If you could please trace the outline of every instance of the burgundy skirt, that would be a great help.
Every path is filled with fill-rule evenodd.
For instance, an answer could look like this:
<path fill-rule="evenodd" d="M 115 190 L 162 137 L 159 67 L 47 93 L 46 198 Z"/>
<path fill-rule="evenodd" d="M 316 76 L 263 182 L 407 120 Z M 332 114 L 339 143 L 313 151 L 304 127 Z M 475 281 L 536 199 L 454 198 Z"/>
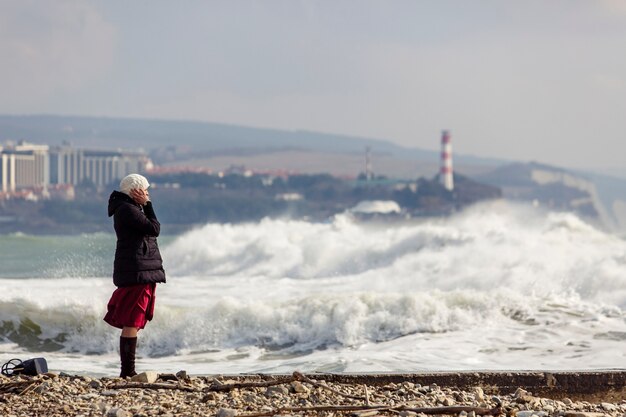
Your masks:
<path fill-rule="evenodd" d="M 143 329 L 148 321 L 150 321 L 153 317 L 155 300 L 156 284 L 152 283 L 117 288 L 113 293 L 107 305 L 107 312 L 103 320 L 112 326 L 119 328 L 128 327 L 135 327 L 139 329 Z"/>

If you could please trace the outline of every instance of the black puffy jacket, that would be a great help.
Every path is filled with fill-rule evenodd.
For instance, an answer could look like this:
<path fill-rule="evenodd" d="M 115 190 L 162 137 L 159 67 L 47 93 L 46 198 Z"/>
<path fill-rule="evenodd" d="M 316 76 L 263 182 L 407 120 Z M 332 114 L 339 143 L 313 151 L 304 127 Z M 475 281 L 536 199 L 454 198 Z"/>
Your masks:
<path fill-rule="evenodd" d="M 153 209 L 151 202 L 147 202 L 143 208 L 129 196 L 114 190 L 109 199 L 108 215 L 113 217 L 117 241 L 114 264 L 113 280 L 115 285 L 119 287 L 150 283 L 164 283 L 166 279 L 157 242 L 160 231 L 160 226 Z"/>

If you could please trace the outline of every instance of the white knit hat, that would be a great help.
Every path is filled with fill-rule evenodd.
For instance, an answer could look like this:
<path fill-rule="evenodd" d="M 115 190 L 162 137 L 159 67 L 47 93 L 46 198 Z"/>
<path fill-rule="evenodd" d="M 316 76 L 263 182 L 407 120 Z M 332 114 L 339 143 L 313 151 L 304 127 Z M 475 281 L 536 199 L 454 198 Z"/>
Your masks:
<path fill-rule="evenodd" d="M 148 181 L 144 176 L 137 174 L 130 174 L 123 178 L 120 183 L 120 191 L 128 195 L 132 189 L 147 189 L 150 185 Z"/>

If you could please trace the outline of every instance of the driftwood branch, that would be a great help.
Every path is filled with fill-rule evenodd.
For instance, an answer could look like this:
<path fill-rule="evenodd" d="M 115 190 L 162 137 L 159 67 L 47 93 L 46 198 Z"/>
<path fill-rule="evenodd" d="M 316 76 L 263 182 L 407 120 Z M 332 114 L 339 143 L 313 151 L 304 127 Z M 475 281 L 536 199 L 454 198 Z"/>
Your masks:
<path fill-rule="evenodd" d="M 128 383 L 116 384 L 106 387 L 112 389 L 131 389 L 135 388 L 146 389 L 156 389 L 154 390 L 163 389 L 178 390 L 188 392 L 202 392 L 202 390 L 192 387 L 184 385 L 179 384 L 157 383 L 126 382 Z"/>
<path fill-rule="evenodd" d="M 321 406 L 299 407 L 282 407 L 267 411 L 255 413 L 240 414 L 239 417 L 262 417 L 288 413 L 307 412 L 314 412 L 331 411 L 340 412 L 363 411 L 371 410 L 382 411 L 389 410 L 389 407 L 384 406 L 376 407 L 371 406 L 347 405 L 340 406 L 326 405 Z"/>
<path fill-rule="evenodd" d="M 229 391 L 234 389 L 249 388 L 261 388 L 285 384 L 290 383 L 296 380 L 293 376 L 289 378 L 283 378 L 270 381 L 254 382 L 239 382 L 228 384 L 220 384 L 212 383 L 209 387 L 204 389 L 204 391 L 218 392 L 222 392 Z"/>
<path fill-rule="evenodd" d="M 366 397 L 352 395 L 341 392 L 323 383 L 318 382 L 309 378 L 296 370 L 291 377 L 278 379 L 269 381 L 253 382 L 238 382 L 227 384 L 220 384 L 215 382 L 208 387 L 201 390 L 182 385 L 178 385 L 158 383 L 136 383 L 130 382 L 122 384 L 116 384 L 110 387 L 112 389 L 127 389 L 134 388 L 157 389 L 164 389 L 181 390 L 191 392 L 226 392 L 234 389 L 251 388 L 261 388 L 291 383 L 295 381 L 303 382 L 329 391 L 337 395 L 347 398 L 363 401 L 369 405 L 369 395 L 366 387 Z"/>
<path fill-rule="evenodd" d="M 432 414 L 457 414 L 463 412 L 469 413 L 473 411 L 477 415 L 484 415 L 497 416 L 504 413 L 500 406 L 490 408 L 467 406 L 454 406 L 434 407 L 414 408 L 403 406 L 398 407 L 391 407 L 390 410 L 401 411 L 409 411 L 417 413 Z"/>
<path fill-rule="evenodd" d="M 33 382 L 29 385 L 23 390 L 19 393 L 20 396 L 34 389 L 33 387 L 37 384 L 37 382 Z"/>
<path fill-rule="evenodd" d="M 38 382 L 41 382 L 38 380 L 27 380 L 25 381 L 13 382 L 0 384 L 0 394 L 10 393 L 12 392 L 19 391 L 19 396 L 30 390 L 30 388 Z"/>
<path fill-rule="evenodd" d="M 131 382 L 116 384 L 108 387 L 111 389 L 130 389 L 134 388 L 153 389 L 163 389 L 180 390 L 188 392 L 223 392 L 230 391 L 234 389 L 267 387 L 289 383 L 295 380 L 294 378 L 283 378 L 272 381 L 254 382 L 240 382 L 229 384 L 218 384 L 214 383 L 208 387 L 201 389 L 179 384 L 157 383 L 147 383 Z"/>
<path fill-rule="evenodd" d="M 476 415 L 485 415 L 496 416 L 502 414 L 502 410 L 500 407 L 492 408 L 487 408 L 464 406 L 429 407 L 421 408 L 414 408 L 403 406 L 358 406 L 346 405 L 342 406 L 322 405 L 324 406 L 300 407 L 284 407 L 262 412 L 245 414 L 241 414 L 240 417 L 265 417 L 285 413 L 312 412 L 333 411 L 338 412 L 371 411 L 386 411 L 393 412 L 408 411 L 430 415 L 438 415 L 443 414 L 452 415 L 456 415 L 463 411 L 468 413 L 473 411 Z"/>

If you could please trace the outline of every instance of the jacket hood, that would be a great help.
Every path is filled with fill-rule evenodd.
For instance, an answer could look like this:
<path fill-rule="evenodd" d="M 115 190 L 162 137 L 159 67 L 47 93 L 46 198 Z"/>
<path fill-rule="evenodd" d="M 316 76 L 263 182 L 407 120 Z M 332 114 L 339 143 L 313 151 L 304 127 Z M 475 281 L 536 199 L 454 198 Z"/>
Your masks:
<path fill-rule="evenodd" d="M 126 203 L 135 204 L 131 197 L 121 192 L 117 191 L 113 191 L 109 197 L 108 208 L 108 215 L 109 217 L 113 216 L 115 212 L 121 205 Z"/>

